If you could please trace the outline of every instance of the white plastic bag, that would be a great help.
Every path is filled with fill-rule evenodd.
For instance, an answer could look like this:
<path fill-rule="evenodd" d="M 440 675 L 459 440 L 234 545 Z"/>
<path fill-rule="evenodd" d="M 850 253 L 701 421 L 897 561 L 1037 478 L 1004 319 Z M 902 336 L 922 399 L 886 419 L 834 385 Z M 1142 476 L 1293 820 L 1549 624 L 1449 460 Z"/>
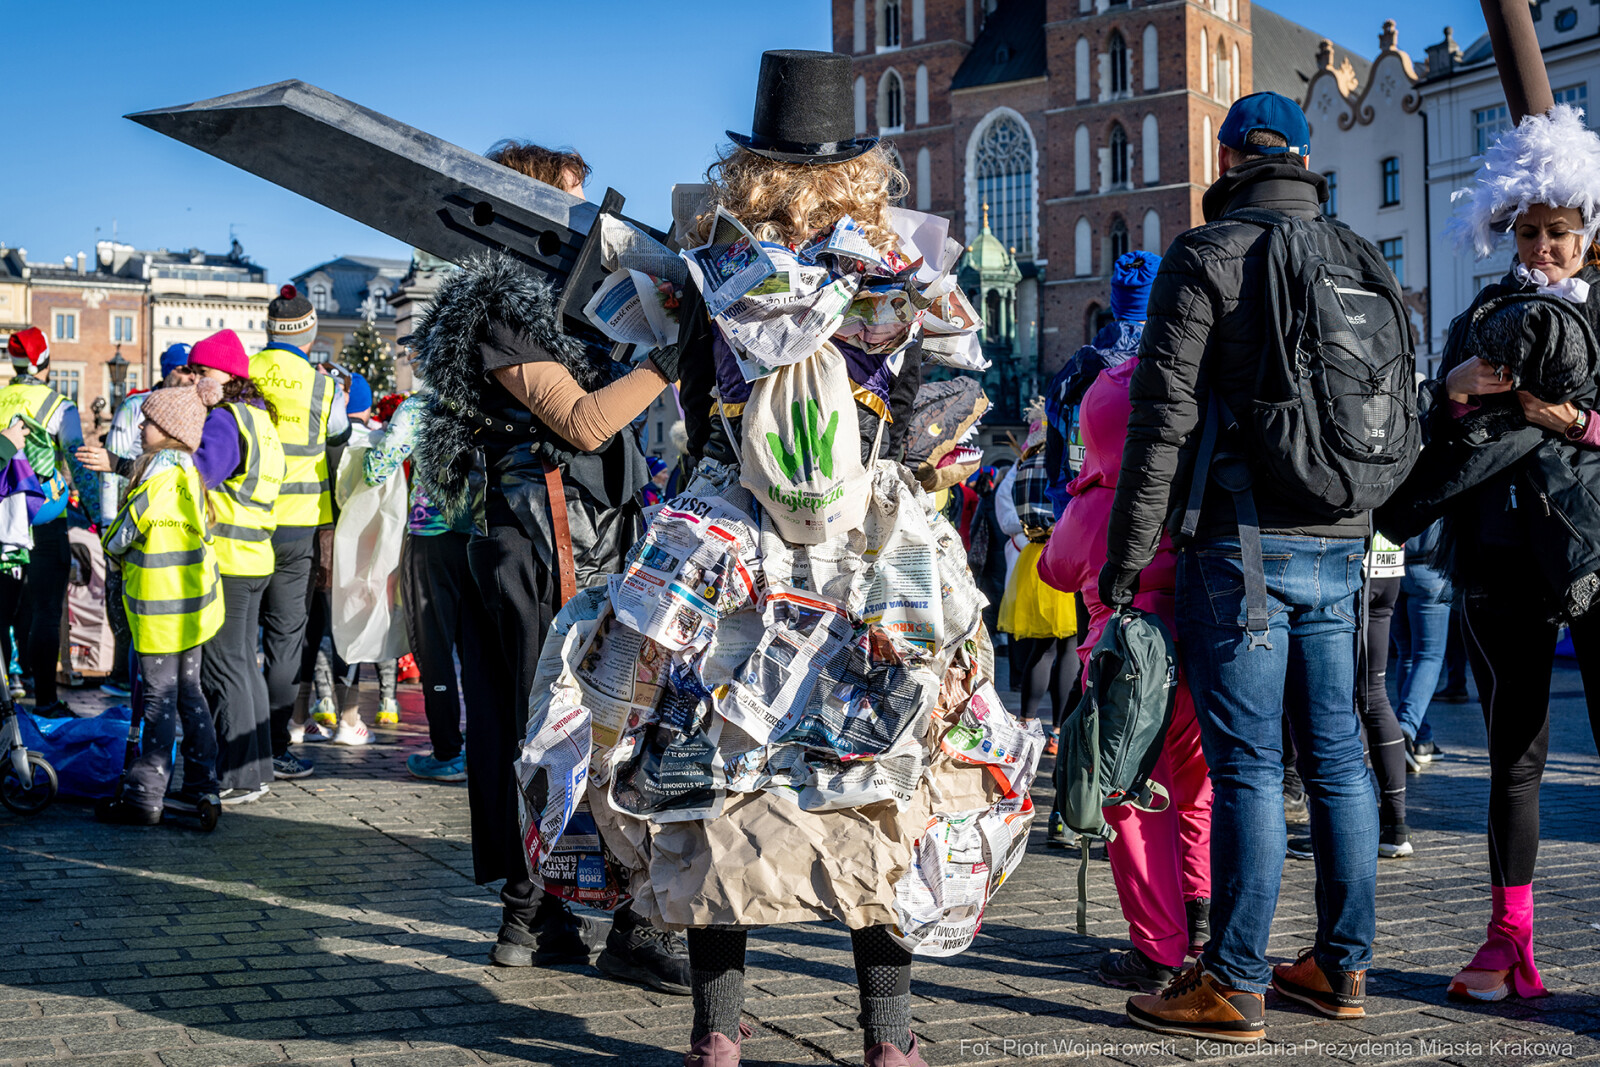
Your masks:
<path fill-rule="evenodd" d="M 861 460 L 860 437 L 853 395 L 843 356 L 829 343 L 813 355 L 756 381 L 744 410 L 741 481 L 754 495 L 785 540 L 797 544 L 817 544 L 862 525 L 871 496 L 871 479 Z"/>
<path fill-rule="evenodd" d="M 333 641 L 341 656 L 348 663 L 380 662 L 395 659 L 409 650 L 400 602 L 399 564 L 408 511 L 406 480 L 398 471 L 378 487 L 366 485 L 363 468 L 367 447 L 351 444 L 341 460 L 335 491 L 341 510 L 335 529 L 331 596 Z"/>

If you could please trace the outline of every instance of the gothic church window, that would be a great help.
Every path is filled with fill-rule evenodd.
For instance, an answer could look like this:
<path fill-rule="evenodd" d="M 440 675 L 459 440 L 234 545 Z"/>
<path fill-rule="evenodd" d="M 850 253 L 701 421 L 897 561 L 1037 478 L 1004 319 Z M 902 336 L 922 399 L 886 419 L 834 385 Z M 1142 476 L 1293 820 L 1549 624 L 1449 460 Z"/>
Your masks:
<path fill-rule="evenodd" d="M 1034 190 L 1033 186 L 1034 148 L 1032 137 L 1022 123 L 1013 115 L 999 114 L 983 131 L 976 145 L 973 166 L 978 202 L 989 204 L 991 230 L 1004 245 L 1015 250 L 1019 258 L 1028 258 L 1034 253 L 1033 212 Z"/>
<path fill-rule="evenodd" d="M 878 123 L 882 131 L 898 131 L 904 127 L 904 95 L 902 81 L 897 72 L 891 69 L 885 72 L 879 86 Z"/>
<path fill-rule="evenodd" d="M 901 0 L 880 0 L 877 13 L 878 17 L 878 48 L 883 49 L 898 49 L 901 45 Z"/>
<path fill-rule="evenodd" d="M 1126 132 L 1119 123 L 1113 126 L 1110 138 L 1110 183 L 1113 188 L 1124 187 L 1129 184 L 1129 147 Z"/>
<path fill-rule="evenodd" d="M 1110 262 L 1106 273 L 1110 274 L 1110 267 L 1114 265 L 1119 258 L 1130 250 L 1130 239 L 1128 229 L 1124 220 L 1119 217 L 1114 220 L 1111 230 L 1109 240 Z"/>
<path fill-rule="evenodd" d="M 1124 38 L 1120 32 L 1114 30 L 1108 42 L 1108 49 L 1110 92 L 1114 96 L 1129 92 L 1128 61 L 1128 52 Z"/>

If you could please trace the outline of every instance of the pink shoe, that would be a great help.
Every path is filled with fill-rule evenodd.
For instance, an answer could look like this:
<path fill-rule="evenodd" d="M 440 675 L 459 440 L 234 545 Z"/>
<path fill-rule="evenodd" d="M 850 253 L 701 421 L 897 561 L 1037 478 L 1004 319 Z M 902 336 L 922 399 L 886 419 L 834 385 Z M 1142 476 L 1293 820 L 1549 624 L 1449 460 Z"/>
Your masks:
<path fill-rule="evenodd" d="M 714 1031 L 694 1043 L 684 1058 L 684 1067 L 740 1067 L 742 1040 L 752 1034 L 753 1030 L 748 1024 L 741 1021 L 739 1027 L 740 1041 L 732 1041 L 724 1034 Z"/>
<path fill-rule="evenodd" d="M 1532 937 L 1533 904 L 1530 884 L 1516 887 L 1492 887 L 1493 903 L 1486 941 L 1466 968 L 1452 980 L 1447 993 L 1453 998 L 1496 1002 L 1511 994 L 1525 999 L 1548 995 L 1534 960 Z"/>
<path fill-rule="evenodd" d="M 866 1050 L 864 1061 L 866 1067 L 928 1067 L 927 1063 L 920 1055 L 917 1036 L 913 1033 L 909 1052 L 903 1052 L 893 1044 L 886 1042 L 877 1044 Z"/>

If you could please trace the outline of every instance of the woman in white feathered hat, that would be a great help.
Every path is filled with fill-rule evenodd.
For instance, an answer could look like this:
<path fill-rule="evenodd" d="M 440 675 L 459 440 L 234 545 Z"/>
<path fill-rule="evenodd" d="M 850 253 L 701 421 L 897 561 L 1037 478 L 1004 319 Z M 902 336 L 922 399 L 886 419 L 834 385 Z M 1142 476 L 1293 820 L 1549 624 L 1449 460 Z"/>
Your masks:
<path fill-rule="evenodd" d="M 1526 117 L 1488 150 L 1472 186 L 1456 194 L 1458 210 L 1448 229 L 1462 250 L 1485 259 L 1513 238 L 1517 254 L 1507 276 L 1485 288 L 1449 329 L 1442 383 L 1433 383 L 1432 435 L 1417 468 L 1402 492 L 1399 524 L 1380 514 L 1386 532 L 1416 533 L 1441 514 L 1470 653 L 1486 721 L 1491 770 L 1488 836 L 1493 903 L 1486 941 L 1448 988 L 1452 998 L 1485 1001 L 1545 994 L 1533 955 L 1531 886 L 1539 838 L 1539 787 L 1549 742 L 1548 708 L 1558 624 L 1569 623 L 1583 671 L 1591 718 L 1600 738 L 1600 543 L 1600 422 L 1592 413 L 1598 397 L 1596 335 L 1600 330 L 1600 138 L 1585 127 L 1582 111 L 1560 105 L 1544 115 Z"/>

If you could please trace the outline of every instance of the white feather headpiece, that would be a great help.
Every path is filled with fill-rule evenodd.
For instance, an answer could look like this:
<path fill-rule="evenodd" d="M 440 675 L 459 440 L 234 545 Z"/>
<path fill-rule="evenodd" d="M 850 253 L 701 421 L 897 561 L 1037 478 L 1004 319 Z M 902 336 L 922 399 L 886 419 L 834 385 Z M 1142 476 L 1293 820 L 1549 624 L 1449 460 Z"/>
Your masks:
<path fill-rule="evenodd" d="M 1579 209 L 1583 219 L 1585 248 L 1600 229 L 1600 138 L 1585 126 L 1582 110 L 1562 103 L 1545 114 L 1526 116 L 1517 126 L 1501 134 L 1485 153 L 1472 185 L 1451 195 L 1457 206 L 1445 232 L 1461 253 L 1474 252 L 1479 259 L 1494 255 L 1510 223 L 1533 204 Z"/>

